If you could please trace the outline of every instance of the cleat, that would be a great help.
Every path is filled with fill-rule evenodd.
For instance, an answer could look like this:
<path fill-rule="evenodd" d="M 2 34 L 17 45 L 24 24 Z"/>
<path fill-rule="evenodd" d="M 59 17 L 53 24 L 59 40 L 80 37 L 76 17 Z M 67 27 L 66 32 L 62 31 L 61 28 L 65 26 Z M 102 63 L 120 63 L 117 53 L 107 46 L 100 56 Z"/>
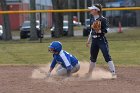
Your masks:
<path fill-rule="evenodd" d="M 117 77 L 117 75 L 116 74 L 112 74 L 112 79 L 116 79 Z"/>
<path fill-rule="evenodd" d="M 86 73 L 85 76 L 85 78 L 91 78 L 92 77 L 92 73 Z"/>

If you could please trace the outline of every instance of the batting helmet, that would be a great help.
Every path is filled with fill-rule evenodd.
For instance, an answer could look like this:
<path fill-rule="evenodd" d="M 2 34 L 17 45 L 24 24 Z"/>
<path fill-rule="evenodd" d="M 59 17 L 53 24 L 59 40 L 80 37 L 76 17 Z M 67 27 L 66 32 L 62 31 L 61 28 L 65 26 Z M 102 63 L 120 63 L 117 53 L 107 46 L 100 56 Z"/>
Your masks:
<path fill-rule="evenodd" d="M 60 52 L 62 50 L 62 46 L 61 42 L 57 41 L 53 41 L 48 48 L 49 48 L 49 51 L 52 52 L 52 51 L 55 52 Z"/>

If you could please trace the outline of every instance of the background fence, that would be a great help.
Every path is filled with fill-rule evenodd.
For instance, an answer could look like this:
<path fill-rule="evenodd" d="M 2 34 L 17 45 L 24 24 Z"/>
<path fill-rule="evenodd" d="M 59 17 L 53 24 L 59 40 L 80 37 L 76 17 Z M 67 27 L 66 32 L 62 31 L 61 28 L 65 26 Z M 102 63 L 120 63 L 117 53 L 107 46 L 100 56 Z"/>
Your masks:
<path fill-rule="evenodd" d="M 52 34 L 50 33 L 49 33 L 51 28 L 53 25 L 53 23 L 52 14 L 56 12 L 63 13 L 64 13 L 64 16 L 68 14 L 66 13 L 72 12 L 74 17 L 77 17 L 74 19 L 73 17 L 73 20 L 77 19 L 77 21 L 80 21 L 81 25 L 77 27 L 79 29 L 73 29 L 76 30 L 81 31 L 79 35 L 82 35 L 83 27 L 84 29 L 85 20 L 89 18 L 89 10 L 87 9 L 73 9 L 55 10 L 50 10 L 52 9 L 46 10 L 17 10 L 19 11 L 12 9 L 14 10 L 6 11 L 0 11 L 0 24 L 4 23 L 3 22 L 2 19 L 2 15 L 4 14 L 8 14 L 10 19 L 10 24 L 13 32 L 14 31 L 18 31 L 16 32 L 17 33 L 11 32 L 15 34 L 11 34 L 18 37 L 16 38 L 21 38 L 17 36 L 20 36 L 20 28 L 24 21 L 30 20 L 30 13 L 36 13 L 36 19 L 39 20 L 40 20 L 40 14 L 42 14 L 41 19 L 42 19 L 41 21 L 43 25 L 44 30 L 45 28 L 45 33 L 46 37 L 52 37 L 50 36 L 46 36 Z M 140 14 L 140 7 L 123 7 L 119 8 L 103 8 L 103 15 L 108 18 L 110 23 L 110 27 L 119 27 L 121 23 L 121 27 L 136 27 L 140 25 L 140 20 L 138 18 Z M 78 11 L 80 13 L 86 13 L 87 16 L 80 16 L 80 19 L 82 20 L 78 20 L 77 15 Z M 66 20 L 68 20 L 66 16 L 66 19 L 64 18 Z M 10 7 L 13 8 L 13 7 L 14 6 Z"/>

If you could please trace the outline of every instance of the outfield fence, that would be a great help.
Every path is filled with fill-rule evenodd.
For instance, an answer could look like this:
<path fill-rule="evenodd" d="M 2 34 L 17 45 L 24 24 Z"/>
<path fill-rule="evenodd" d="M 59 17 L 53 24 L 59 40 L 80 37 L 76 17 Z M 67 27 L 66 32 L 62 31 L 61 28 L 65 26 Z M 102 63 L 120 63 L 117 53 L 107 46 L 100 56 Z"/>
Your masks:
<path fill-rule="evenodd" d="M 0 14 L 15 14 L 28 13 L 38 13 L 38 12 L 42 13 L 46 13 L 59 12 L 87 12 L 90 10 L 86 9 L 64 9 L 62 10 L 26 10 L 20 11 L 22 10 L 16 11 L 0 11 Z M 120 7 L 118 8 L 103 8 L 103 11 L 113 11 L 120 10 L 118 11 L 127 10 L 140 10 L 140 7 Z"/>
<path fill-rule="evenodd" d="M 46 16 L 47 19 L 45 20 L 49 22 L 46 23 L 50 25 L 47 25 L 47 27 L 51 27 L 53 23 L 52 24 L 51 18 L 52 20 L 52 13 L 58 12 L 59 13 L 67 13 L 72 12 L 76 14 L 77 12 L 78 21 L 80 21 L 83 25 L 84 23 L 86 18 L 89 18 L 88 11 L 90 10 L 86 9 L 63 9 L 61 10 L 16 10 L 12 11 L 14 10 L 6 11 L 0 11 L 0 17 L 3 14 L 8 14 L 10 15 L 12 19 L 16 16 L 18 15 L 19 17 L 19 21 L 16 23 L 19 23 L 19 25 L 23 25 L 22 24 L 24 20 L 29 20 L 30 18 L 29 14 L 32 13 L 36 13 L 37 17 L 38 20 L 40 18 L 40 14 L 38 13 L 42 13 L 45 19 Z M 110 24 L 114 25 L 112 26 L 117 26 L 119 21 L 122 20 L 122 22 L 120 23 L 125 24 L 122 26 L 130 26 L 127 24 L 133 24 L 133 26 L 136 26 L 136 12 L 133 11 L 139 11 L 140 9 L 140 7 L 119 7 L 117 8 L 103 8 L 103 12 L 106 12 L 105 15 L 109 20 L 110 22 Z M 13 27 L 13 29 L 18 29 L 19 27 L 18 25 L 17 27 Z M 125 22 L 126 19 L 126 21 L 130 20 L 132 22 Z M 14 18 L 17 20 L 18 17 Z M 80 14 L 80 18 L 79 16 L 78 14 Z M 130 11 L 129 13 L 127 12 Z M 128 14 L 128 19 L 127 17 Z"/>
<path fill-rule="evenodd" d="M 16 10 L 12 11 L 14 10 L 6 11 L 0 11 L 0 18 L 2 15 L 9 14 L 10 18 L 11 19 L 9 20 L 14 20 L 14 24 L 13 25 L 13 21 L 10 21 L 11 27 L 13 27 L 12 30 L 16 30 L 19 31 L 20 29 L 20 27 L 25 20 L 30 20 L 30 13 L 36 13 L 36 19 L 39 20 L 40 20 L 40 14 L 42 14 L 42 20 L 43 24 L 46 24 L 46 26 L 44 26 L 45 29 L 48 28 L 50 29 L 53 25 L 52 17 L 52 13 L 58 12 L 59 13 L 66 13 L 64 14 L 72 12 L 75 14 L 80 13 L 80 15 L 82 15 L 78 21 L 80 21 L 84 26 L 85 18 L 86 20 L 85 13 L 87 13 L 88 15 L 89 11 L 88 9 L 63 9 L 61 10 Z M 138 23 L 140 24 L 140 19 L 139 21 L 140 14 L 140 7 L 119 7 L 117 8 L 103 8 L 103 14 L 105 11 L 105 16 L 109 19 L 110 25 L 110 26 L 114 27 L 118 27 L 121 22 L 121 26 L 128 27 L 133 27 L 137 26 L 137 22 Z M 79 30 L 83 30 L 83 27 L 82 25 L 82 29 Z M 89 15 L 86 17 L 89 18 Z M 0 20 L 1 23 L 3 21 L 1 20 Z M 18 34 L 20 33 L 16 34 L 16 35 L 20 35 Z M 116 13 L 117 15 L 117 16 L 115 15 Z M 137 16 L 138 14 L 139 16 Z"/>

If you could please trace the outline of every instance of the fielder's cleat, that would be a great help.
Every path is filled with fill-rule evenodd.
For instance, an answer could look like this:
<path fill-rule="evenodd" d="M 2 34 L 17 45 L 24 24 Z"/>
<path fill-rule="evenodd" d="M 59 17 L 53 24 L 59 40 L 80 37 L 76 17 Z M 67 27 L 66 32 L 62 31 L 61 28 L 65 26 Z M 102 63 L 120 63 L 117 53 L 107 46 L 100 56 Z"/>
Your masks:
<path fill-rule="evenodd" d="M 85 78 L 91 78 L 92 77 L 92 73 L 86 73 L 85 76 Z"/>
<path fill-rule="evenodd" d="M 116 79 L 117 77 L 117 75 L 116 74 L 112 74 L 112 79 Z"/>

